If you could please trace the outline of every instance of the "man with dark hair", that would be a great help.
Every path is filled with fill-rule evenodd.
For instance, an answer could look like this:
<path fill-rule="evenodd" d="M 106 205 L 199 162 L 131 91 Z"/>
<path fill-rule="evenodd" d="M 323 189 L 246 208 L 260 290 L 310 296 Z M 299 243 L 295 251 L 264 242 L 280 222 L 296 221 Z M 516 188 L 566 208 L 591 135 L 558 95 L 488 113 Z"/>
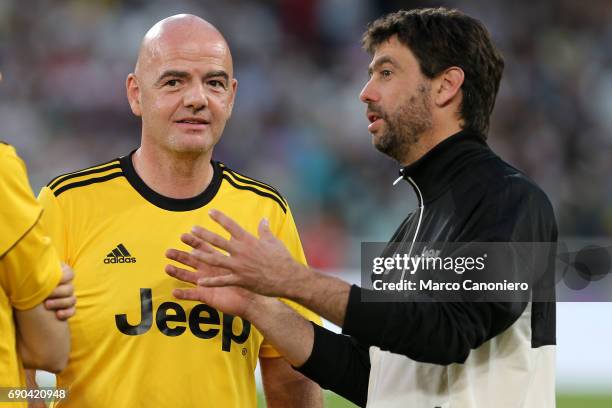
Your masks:
<path fill-rule="evenodd" d="M 504 60 L 492 43 L 487 30 L 481 22 L 458 11 L 440 8 L 407 11 L 403 10 L 380 19 L 369 25 L 363 37 L 363 46 L 372 56 L 378 47 L 393 37 L 410 50 L 419 63 L 421 73 L 429 80 L 433 79 L 449 67 L 460 66 L 465 75 L 461 86 L 462 98 L 459 111 L 462 121 L 461 128 L 471 130 L 486 139 L 489 126 L 489 117 L 493 111 L 495 100 L 504 68 Z"/>
<path fill-rule="evenodd" d="M 213 210 L 210 216 L 232 236 L 229 240 L 209 230 L 197 227 L 182 238 L 194 251 L 168 250 L 168 257 L 196 269 L 195 273 L 170 265 L 166 269 L 170 275 L 199 286 L 175 290 L 177 298 L 199 300 L 252 321 L 293 366 L 322 385 L 363 406 L 380 407 L 554 407 L 555 304 L 508 299 L 467 302 L 460 292 L 458 300 L 450 302 L 363 302 L 372 292 L 297 264 L 269 230 L 265 220 L 260 224 L 258 239 L 222 213 Z M 400 11 L 386 16 L 370 24 L 362 42 L 373 58 L 369 68 L 370 78 L 361 93 L 375 147 L 401 163 L 400 177 L 413 185 L 420 206 L 406 217 L 389 242 L 412 251 L 419 243 L 485 243 L 556 242 L 557 232 L 553 210 L 545 194 L 530 179 L 495 155 L 485 143 L 491 114 L 503 69 L 503 61 L 482 23 L 458 11 L 440 8 Z M 345 337 L 308 323 L 273 297 L 292 299 L 342 327 Z M 525 274 L 516 256 L 504 260 L 509 270 Z"/>
<path fill-rule="evenodd" d="M 375 21 L 368 28 L 363 37 L 363 46 L 372 56 L 380 45 L 394 36 L 403 45 L 409 48 L 419 63 L 421 73 L 429 80 L 433 79 L 449 67 L 460 66 L 465 75 L 461 86 L 462 96 L 459 113 L 462 119 L 462 128 L 472 130 L 480 136 L 486 139 L 489 126 L 489 118 L 493 109 L 504 67 L 504 62 L 502 57 L 492 44 L 488 32 L 482 23 L 458 11 L 439 8 L 397 12 Z"/>

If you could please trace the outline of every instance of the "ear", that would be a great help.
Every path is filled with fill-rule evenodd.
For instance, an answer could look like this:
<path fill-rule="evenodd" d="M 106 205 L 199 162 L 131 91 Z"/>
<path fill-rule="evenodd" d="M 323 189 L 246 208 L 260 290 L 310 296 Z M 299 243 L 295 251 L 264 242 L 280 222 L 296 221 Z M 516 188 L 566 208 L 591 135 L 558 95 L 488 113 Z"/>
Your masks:
<path fill-rule="evenodd" d="M 231 116 L 233 109 L 236 94 L 238 85 L 238 82 L 234 77 L 231 81 L 231 86 L 230 84 L 231 90 L 231 94 L 228 107 L 228 118 L 231 117 Z"/>
<path fill-rule="evenodd" d="M 434 97 L 434 101 L 437 106 L 443 107 L 452 102 L 459 93 L 461 87 L 464 81 L 464 71 L 458 67 L 454 66 L 449 68 L 448 68 L 439 75 L 437 79 L 436 89 Z"/>
<path fill-rule="evenodd" d="M 126 89 L 128 101 L 130 105 L 132 111 L 135 115 L 140 117 L 142 114 L 140 96 L 140 91 L 138 83 L 138 79 L 134 73 L 130 73 L 126 80 Z"/>

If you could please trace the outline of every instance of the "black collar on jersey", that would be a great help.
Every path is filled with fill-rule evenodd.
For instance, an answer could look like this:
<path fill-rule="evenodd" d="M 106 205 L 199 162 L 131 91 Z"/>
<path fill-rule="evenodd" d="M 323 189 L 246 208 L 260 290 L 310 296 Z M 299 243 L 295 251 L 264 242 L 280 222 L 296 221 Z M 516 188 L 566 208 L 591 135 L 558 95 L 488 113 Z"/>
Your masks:
<path fill-rule="evenodd" d="M 469 165 L 469 159 L 475 155 L 479 156 L 485 151 L 492 153 L 485 141 L 476 133 L 467 130 L 463 130 L 450 136 L 434 147 L 414 163 L 400 169 L 400 175 L 405 179 L 411 178 L 421 191 L 424 202 L 432 201 L 449 188 L 453 179 L 465 165 Z"/>
<path fill-rule="evenodd" d="M 212 200 L 216 194 L 221 184 L 221 170 L 217 162 L 211 161 L 213 169 L 213 176 L 209 185 L 203 192 L 193 197 L 185 199 L 179 199 L 167 197 L 160 194 L 151 189 L 140 177 L 135 170 L 132 159 L 135 150 L 128 155 L 120 158 L 121 166 L 126 178 L 132 187 L 143 197 L 148 201 L 156 206 L 169 211 L 188 211 L 197 209 L 204 206 Z"/>

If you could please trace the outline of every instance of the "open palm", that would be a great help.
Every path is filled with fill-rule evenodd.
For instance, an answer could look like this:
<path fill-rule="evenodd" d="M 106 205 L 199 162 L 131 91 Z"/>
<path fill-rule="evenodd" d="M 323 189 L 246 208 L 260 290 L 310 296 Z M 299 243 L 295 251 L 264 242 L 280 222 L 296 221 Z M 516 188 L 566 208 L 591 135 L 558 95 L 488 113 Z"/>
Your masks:
<path fill-rule="evenodd" d="M 254 299 L 257 295 L 244 289 L 237 287 L 225 287 L 209 288 L 197 286 L 193 288 L 174 289 L 173 294 L 178 299 L 199 301 L 207 304 L 225 313 L 237 316 L 244 317 Z M 197 280 L 202 277 L 211 276 L 207 274 L 199 272 L 193 272 L 171 265 L 167 265 L 165 269 L 169 275 L 179 280 L 197 285 Z"/>

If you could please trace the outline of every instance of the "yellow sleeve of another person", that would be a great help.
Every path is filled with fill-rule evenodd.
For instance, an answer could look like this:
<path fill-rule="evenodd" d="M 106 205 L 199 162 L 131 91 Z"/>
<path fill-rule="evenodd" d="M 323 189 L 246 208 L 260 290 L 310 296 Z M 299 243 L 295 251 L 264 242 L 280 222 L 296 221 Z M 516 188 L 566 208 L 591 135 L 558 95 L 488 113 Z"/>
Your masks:
<path fill-rule="evenodd" d="M 3 200 L 0 210 L 0 258 L 3 270 L 0 276 L 0 282 L 13 307 L 22 310 L 30 309 L 47 297 L 60 280 L 61 270 L 59 260 L 52 246 L 51 241 L 39 224 L 42 209 L 34 197 L 27 178 L 26 168 L 22 160 L 17 156 L 13 147 L 2 144 L 0 148 L 0 196 Z"/>
<path fill-rule="evenodd" d="M 48 236 L 44 232 L 39 222 L 42 209 L 33 196 L 27 177 L 25 165 L 11 146 L 0 143 L 0 195 L 2 202 L 0 209 L 0 334 L 0 386 L 7 387 L 25 386 L 22 364 L 16 349 L 16 329 L 14 324 L 13 309 L 28 310 L 41 303 L 53 290 L 61 278 L 60 262 Z"/>

